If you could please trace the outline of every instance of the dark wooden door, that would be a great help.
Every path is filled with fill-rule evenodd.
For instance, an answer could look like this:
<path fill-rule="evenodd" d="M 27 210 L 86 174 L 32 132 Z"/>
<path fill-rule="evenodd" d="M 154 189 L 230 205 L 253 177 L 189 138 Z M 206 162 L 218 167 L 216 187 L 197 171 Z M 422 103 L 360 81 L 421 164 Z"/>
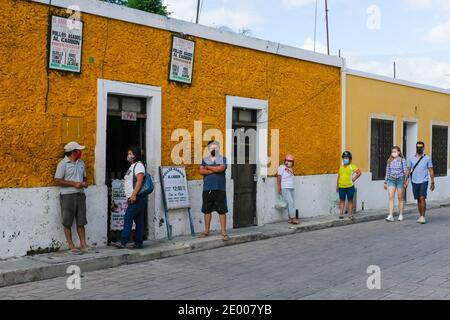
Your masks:
<path fill-rule="evenodd" d="M 255 180 L 256 172 L 257 168 L 255 162 L 256 155 L 254 153 L 256 149 L 252 145 L 255 141 L 247 137 L 243 139 L 239 139 L 235 136 L 233 140 L 233 154 L 232 177 L 234 185 L 233 220 L 233 227 L 238 228 L 256 225 L 256 196 L 257 184 Z M 256 132 L 256 111 L 241 109 L 235 109 L 233 113 L 233 131 L 238 130 L 242 133 Z M 238 150 L 245 150 L 245 163 L 238 163 Z"/>

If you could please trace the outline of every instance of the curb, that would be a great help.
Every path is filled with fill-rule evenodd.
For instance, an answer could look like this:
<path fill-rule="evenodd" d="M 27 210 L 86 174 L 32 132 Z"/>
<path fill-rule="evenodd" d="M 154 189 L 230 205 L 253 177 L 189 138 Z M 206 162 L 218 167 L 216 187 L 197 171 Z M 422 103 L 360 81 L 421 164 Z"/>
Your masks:
<path fill-rule="evenodd" d="M 3 261 L 0 261 L 0 288 L 28 282 L 45 280 L 69 275 L 65 272 L 70 265 L 77 265 L 83 272 L 90 272 L 98 270 L 117 267 L 122 265 L 140 263 L 170 257 L 235 245 L 256 241 L 313 231 L 385 219 L 386 213 L 374 212 L 356 213 L 354 222 L 347 219 L 341 220 L 329 217 L 317 220 L 305 221 L 300 225 L 287 228 L 285 224 L 274 224 L 257 227 L 251 227 L 231 233 L 229 241 L 223 242 L 220 236 L 216 235 L 203 239 L 180 237 L 171 241 L 166 240 L 156 241 L 156 245 L 138 251 L 126 249 L 119 250 L 109 247 L 100 248 L 98 253 L 85 254 L 81 256 L 62 256 L 63 252 L 26 257 Z M 431 204 L 427 207 L 430 210 L 450 206 L 450 203 L 435 205 Z M 404 214 L 409 214 L 418 210 L 407 207 Z"/>

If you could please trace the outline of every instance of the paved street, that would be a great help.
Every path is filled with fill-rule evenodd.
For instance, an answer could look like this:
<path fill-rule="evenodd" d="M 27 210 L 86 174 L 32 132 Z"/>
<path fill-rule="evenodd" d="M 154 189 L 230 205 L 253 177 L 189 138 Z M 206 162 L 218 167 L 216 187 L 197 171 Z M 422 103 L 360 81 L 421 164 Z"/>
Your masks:
<path fill-rule="evenodd" d="M 8 287 L 0 289 L 0 298 L 5 299 L 450 299 L 450 208 L 441 208 L 429 212 L 427 225 L 415 224 L 416 216 L 408 214 L 404 222 L 389 223 L 378 221 L 303 233 L 250 243 L 110 269 L 87 273 L 81 278 L 81 290 L 67 290 L 65 277 Z M 369 265 L 378 265 L 381 269 L 381 290 L 367 290 L 366 282 L 369 276 L 366 272 Z"/>

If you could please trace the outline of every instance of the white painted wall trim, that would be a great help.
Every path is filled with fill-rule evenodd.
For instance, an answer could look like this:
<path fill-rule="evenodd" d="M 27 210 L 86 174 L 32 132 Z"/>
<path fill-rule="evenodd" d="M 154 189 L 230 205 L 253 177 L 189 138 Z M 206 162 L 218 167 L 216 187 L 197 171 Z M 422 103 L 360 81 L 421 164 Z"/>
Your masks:
<path fill-rule="evenodd" d="M 379 75 L 365 72 L 352 69 L 348 69 L 347 72 L 348 74 L 365 78 L 391 83 L 404 86 L 410 87 L 436 92 L 450 95 L 450 89 L 441 88 L 433 86 L 417 83 L 409 81 L 396 79 L 389 77 Z"/>
<path fill-rule="evenodd" d="M 147 111 L 146 132 L 146 157 L 148 165 L 148 170 L 157 180 L 158 174 L 158 168 L 161 163 L 161 96 L 161 88 L 151 86 L 122 82 L 100 79 L 98 79 L 97 124 L 95 158 L 95 181 L 96 185 L 105 185 L 106 156 L 106 134 L 107 112 L 107 98 L 109 94 L 147 98 L 146 113 Z"/>
<path fill-rule="evenodd" d="M 218 29 L 184 21 L 170 18 L 150 13 L 108 3 L 96 0 L 30 0 L 32 1 L 48 5 L 51 1 L 52 6 L 66 8 L 78 6 L 81 12 L 109 18 L 169 31 L 172 32 L 181 33 L 215 41 L 252 49 L 282 56 L 338 67 L 342 67 L 344 59 L 340 57 L 322 54 L 273 42 L 250 37 L 230 32 L 222 31 Z"/>

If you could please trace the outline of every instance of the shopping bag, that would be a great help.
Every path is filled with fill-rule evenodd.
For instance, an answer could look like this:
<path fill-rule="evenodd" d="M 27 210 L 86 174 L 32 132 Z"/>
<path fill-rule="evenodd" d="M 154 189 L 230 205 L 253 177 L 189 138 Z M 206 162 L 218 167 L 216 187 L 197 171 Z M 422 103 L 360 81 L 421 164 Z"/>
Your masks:
<path fill-rule="evenodd" d="M 288 204 L 285 199 L 284 199 L 282 195 L 278 195 L 276 200 L 275 203 L 275 208 L 280 209 L 280 210 L 283 209 L 287 208 Z"/>

